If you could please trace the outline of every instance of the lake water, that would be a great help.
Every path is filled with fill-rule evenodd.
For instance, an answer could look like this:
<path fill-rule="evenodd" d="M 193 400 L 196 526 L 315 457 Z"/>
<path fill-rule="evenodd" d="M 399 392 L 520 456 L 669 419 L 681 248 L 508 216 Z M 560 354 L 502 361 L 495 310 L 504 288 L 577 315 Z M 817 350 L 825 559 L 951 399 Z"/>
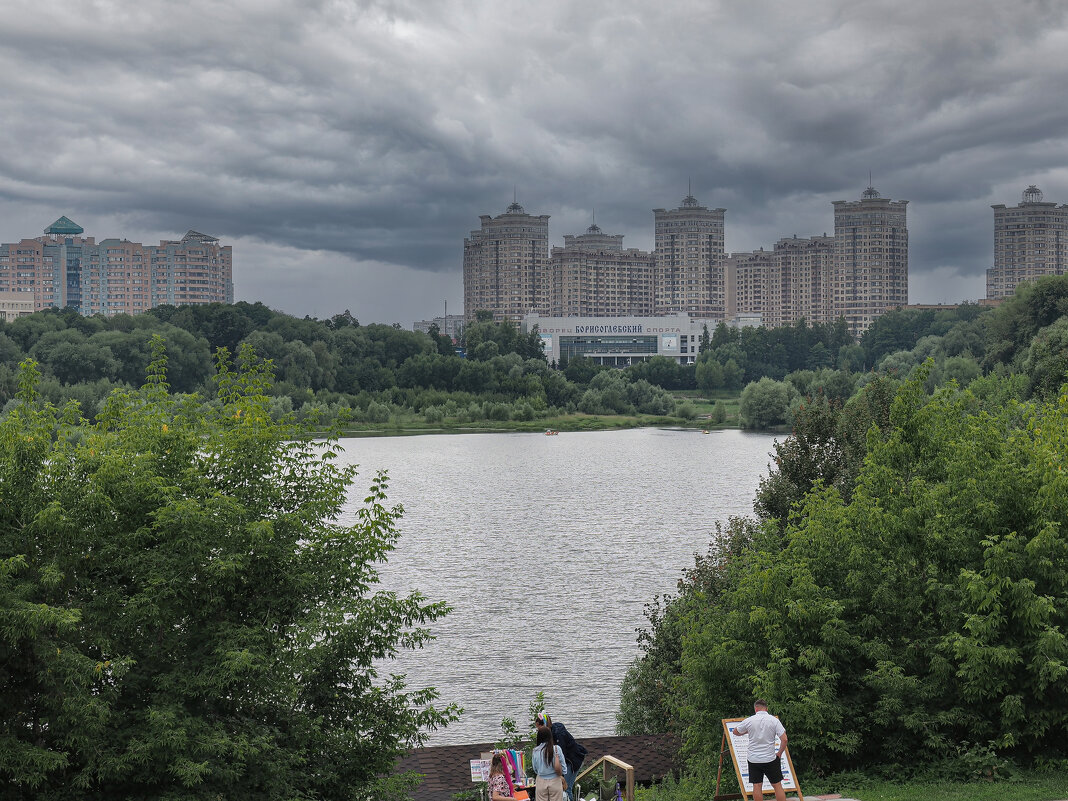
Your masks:
<path fill-rule="evenodd" d="M 406 653 L 383 669 L 407 674 L 410 686 L 436 686 L 444 701 L 458 703 L 466 709 L 460 721 L 431 736 L 434 746 L 497 740 L 501 718 L 510 715 L 526 730 L 529 703 L 537 690 L 544 690 L 547 709 L 577 736 L 613 735 L 621 678 L 637 652 L 635 629 L 644 624 L 643 607 L 657 594 L 674 593 L 679 575 L 708 544 L 717 522 L 736 515 L 749 515 L 760 478 L 767 474 L 774 437 L 731 430 L 704 435 L 696 431 L 636 429 L 613 432 L 542 434 L 511 433 L 346 439 L 346 459 L 361 465 L 351 502 L 359 504 L 375 471 L 389 470 L 389 503 L 404 505 L 399 546 L 382 568 L 382 587 L 404 592 L 416 589 L 453 607 L 452 613 L 432 626 L 437 641 L 419 651 Z"/>

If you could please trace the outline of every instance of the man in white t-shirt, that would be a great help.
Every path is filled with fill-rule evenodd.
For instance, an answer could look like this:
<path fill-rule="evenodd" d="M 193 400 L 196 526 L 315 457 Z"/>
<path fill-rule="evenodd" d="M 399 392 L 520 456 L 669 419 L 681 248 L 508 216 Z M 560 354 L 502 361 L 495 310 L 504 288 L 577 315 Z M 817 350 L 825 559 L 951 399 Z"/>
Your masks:
<path fill-rule="evenodd" d="M 776 801 L 785 801 L 785 792 L 782 787 L 783 776 L 781 769 L 780 759 L 787 746 L 787 737 L 784 727 L 778 719 L 767 712 L 767 702 L 759 698 L 754 704 L 754 715 L 743 721 L 734 728 L 734 734 L 749 735 L 748 756 L 749 777 L 753 784 L 753 798 L 759 800 L 763 798 L 762 784 L 765 777 L 771 783 L 774 789 Z M 780 745 L 776 750 L 775 737 L 779 738 Z"/>

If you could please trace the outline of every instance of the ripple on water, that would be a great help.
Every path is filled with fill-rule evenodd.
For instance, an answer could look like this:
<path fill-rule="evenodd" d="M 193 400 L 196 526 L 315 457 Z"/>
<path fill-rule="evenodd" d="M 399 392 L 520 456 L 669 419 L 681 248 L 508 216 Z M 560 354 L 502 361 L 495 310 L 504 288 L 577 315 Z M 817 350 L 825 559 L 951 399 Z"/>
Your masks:
<path fill-rule="evenodd" d="M 753 495 L 767 467 L 774 437 L 729 430 L 705 436 L 689 431 L 640 429 L 615 432 L 540 434 L 492 434 L 345 439 L 345 459 L 361 465 L 361 474 L 350 497 L 349 514 L 361 503 L 371 476 L 379 469 L 389 470 L 389 503 L 404 505 L 400 543 L 381 570 L 383 587 L 403 592 L 414 590 L 452 605 L 452 613 L 432 626 L 437 640 L 418 652 L 406 653 L 382 669 L 407 674 L 411 686 L 435 685 L 444 700 L 466 708 L 462 720 L 431 736 L 432 745 L 495 740 L 502 716 L 516 717 L 524 727 L 528 704 L 536 691 L 544 690 L 547 705 L 577 737 L 613 734 L 621 677 L 637 653 L 635 629 L 644 624 L 643 607 L 657 594 L 673 593 L 681 571 L 692 564 L 694 553 L 705 551 L 717 521 L 751 513 Z"/>

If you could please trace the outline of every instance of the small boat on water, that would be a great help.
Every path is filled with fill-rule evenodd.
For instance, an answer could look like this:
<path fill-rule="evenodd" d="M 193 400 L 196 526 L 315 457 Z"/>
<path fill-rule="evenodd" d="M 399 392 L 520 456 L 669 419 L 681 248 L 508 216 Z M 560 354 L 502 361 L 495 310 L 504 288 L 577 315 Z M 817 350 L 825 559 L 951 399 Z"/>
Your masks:
<path fill-rule="evenodd" d="M 560 431 L 552 429 L 548 429 L 544 432 L 546 436 L 551 436 L 558 435 Z"/>

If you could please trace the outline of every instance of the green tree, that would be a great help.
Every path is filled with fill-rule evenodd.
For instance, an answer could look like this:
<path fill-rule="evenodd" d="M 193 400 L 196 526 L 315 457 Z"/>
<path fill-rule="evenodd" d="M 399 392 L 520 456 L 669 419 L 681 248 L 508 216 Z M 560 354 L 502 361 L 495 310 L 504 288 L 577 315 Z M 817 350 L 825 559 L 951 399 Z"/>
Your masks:
<path fill-rule="evenodd" d="M 699 389 L 705 392 L 710 392 L 721 388 L 725 383 L 723 366 L 709 354 L 699 357 L 696 366 L 696 382 Z"/>
<path fill-rule="evenodd" d="M 273 422 L 266 369 L 246 351 L 236 374 L 221 354 L 216 403 L 205 405 L 195 396 L 171 396 L 167 388 L 160 340 L 143 389 L 114 393 L 91 427 L 70 408 L 62 414 L 36 397 L 32 364 L 24 367 L 21 400 L 0 425 L 0 603 L 5 712 L 0 739 L 0 797 L 66 798 L 391 798 L 404 784 L 384 780 L 400 753 L 455 715 L 455 708 L 435 709 L 433 689 L 406 689 L 402 676 L 378 675 L 378 662 L 431 637 L 426 625 L 447 612 L 444 604 L 375 590 L 377 565 L 395 546 L 400 509 L 385 507 L 386 478 L 377 477 L 352 523 L 341 522 L 354 470 L 337 464 L 338 440 L 307 441 L 290 425 Z"/>
<path fill-rule="evenodd" d="M 790 417 L 790 404 L 797 392 L 790 383 L 765 377 L 746 386 L 741 395 L 739 412 L 744 428 L 764 429 L 787 423 Z"/>
<path fill-rule="evenodd" d="M 1068 317 L 1062 317 L 1054 323 L 1040 330 L 1036 335 L 1028 349 L 1023 368 L 1030 381 L 1030 392 L 1041 398 L 1053 398 L 1068 379 Z"/>
<path fill-rule="evenodd" d="M 719 754 L 720 718 L 741 710 L 755 694 L 770 699 L 790 732 L 794 760 L 811 771 L 912 764 L 918 747 L 937 758 L 953 758 L 964 740 L 1007 757 L 1064 759 L 1068 738 L 1068 591 L 1068 480 L 1063 461 L 1068 449 L 1068 394 L 1045 406 L 989 409 L 969 390 L 944 389 L 929 398 L 921 375 L 898 390 L 884 436 L 873 437 L 848 503 L 834 487 L 818 484 L 804 497 L 783 538 L 764 527 L 732 564 L 730 587 L 694 609 L 686 622 L 673 701 L 695 761 Z"/>
<path fill-rule="evenodd" d="M 702 326 L 702 332 L 699 341 L 699 353 L 703 353 L 708 350 L 711 350 L 712 345 L 707 323 Z"/>
<path fill-rule="evenodd" d="M 727 360 L 723 365 L 723 386 L 728 389 L 737 389 L 741 388 L 744 375 L 744 370 L 733 357 Z"/>

